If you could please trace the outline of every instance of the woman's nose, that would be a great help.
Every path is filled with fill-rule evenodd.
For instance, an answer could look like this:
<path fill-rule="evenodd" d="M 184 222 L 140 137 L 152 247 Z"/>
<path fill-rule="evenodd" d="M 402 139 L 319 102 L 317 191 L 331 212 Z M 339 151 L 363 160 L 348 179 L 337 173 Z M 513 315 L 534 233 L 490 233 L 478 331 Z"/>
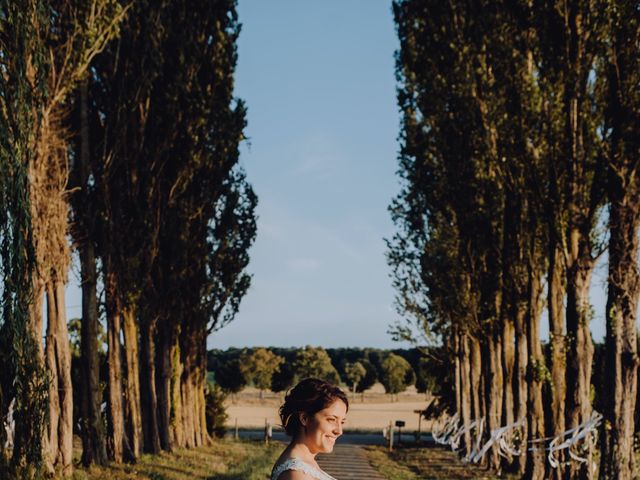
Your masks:
<path fill-rule="evenodd" d="M 343 431 L 343 427 L 342 424 L 338 423 L 335 430 L 337 435 L 342 435 Z"/>

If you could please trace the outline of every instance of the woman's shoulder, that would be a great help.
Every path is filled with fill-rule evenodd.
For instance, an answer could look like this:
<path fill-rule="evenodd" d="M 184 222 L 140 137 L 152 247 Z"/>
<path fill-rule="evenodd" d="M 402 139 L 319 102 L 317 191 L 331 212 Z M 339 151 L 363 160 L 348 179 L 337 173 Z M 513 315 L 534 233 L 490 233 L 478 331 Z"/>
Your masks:
<path fill-rule="evenodd" d="M 294 470 L 287 470 L 278 475 L 277 480 L 315 480 L 315 478 L 302 471 Z"/>
<path fill-rule="evenodd" d="M 277 464 L 272 473 L 271 480 L 323 480 L 327 478 L 324 473 L 298 458 L 288 458 Z"/>

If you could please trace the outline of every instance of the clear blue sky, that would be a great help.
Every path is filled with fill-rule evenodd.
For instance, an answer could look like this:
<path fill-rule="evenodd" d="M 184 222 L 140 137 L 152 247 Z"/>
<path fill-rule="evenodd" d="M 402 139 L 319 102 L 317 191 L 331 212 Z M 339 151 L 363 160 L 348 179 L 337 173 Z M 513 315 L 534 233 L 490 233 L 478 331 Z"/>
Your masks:
<path fill-rule="evenodd" d="M 252 285 L 234 322 L 210 338 L 210 347 L 257 345 L 294 346 L 306 345 L 391 347 L 393 343 L 386 331 L 396 316 L 393 307 L 393 294 L 384 257 L 384 238 L 394 231 L 386 208 L 399 187 L 395 174 L 398 126 L 393 59 L 396 39 L 389 0 L 302 1 L 239 0 L 238 13 L 242 25 L 235 93 L 247 102 L 250 144 L 242 149 L 241 161 L 259 198 L 258 238 L 251 252 Z"/>
<path fill-rule="evenodd" d="M 399 116 L 395 101 L 394 54 L 397 44 L 389 0 L 330 0 L 317 2 L 296 0 L 239 0 L 238 13 L 243 26 L 239 42 L 236 94 L 247 102 L 249 144 L 242 147 L 241 162 L 259 198 L 257 240 L 251 251 L 252 286 L 241 305 L 239 314 L 232 323 L 209 338 L 209 347 L 278 346 L 320 345 L 325 347 L 366 346 L 386 348 L 405 346 L 393 343 L 386 330 L 398 317 L 393 306 L 394 293 L 385 259 L 384 238 L 393 235 L 393 226 L 386 208 L 400 188 L 396 175 Z M 592 326 L 596 340 L 603 338 L 604 269 L 600 266 L 592 284 L 592 299 L 597 314 Z M 70 317 L 80 315 L 80 294 L 74 285 L 68 299 Z M 548 332 L 546 314 L 541 326 L 544 338 Z"/>

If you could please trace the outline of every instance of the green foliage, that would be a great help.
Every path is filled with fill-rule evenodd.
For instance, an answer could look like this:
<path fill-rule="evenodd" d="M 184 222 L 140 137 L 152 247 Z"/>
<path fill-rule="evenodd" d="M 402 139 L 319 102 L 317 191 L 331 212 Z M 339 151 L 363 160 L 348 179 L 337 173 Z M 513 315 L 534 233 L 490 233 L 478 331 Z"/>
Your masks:
<path fill-rule="evenodd" d="M 384 387 L 386 392 L 392 394 L 402 393 L 406 388 L 408 386 L 415 383 L 415 374 L 409 362 L 400 356 L 393 353 L 390 353 L 382 363 L 382 376 L 380 380 Z"/>
<path fill-rule="evenodd" d="M 248 383 L 252 383 L 255 387 L 264 390 L 271 388 L 273 375 L 279 371 L 281 366 L 284 362 L 283 358 L 264 348 L 252 349 L 251 353 L 244 351 L 240 358 L 240 371 Z"/>
<path fill-rule="evenodd" d="M 361 362 L 355 362 L 353 363 L 347 363 L 345 366 L 345 373 L 348 379 L 348 383 L 352 388 L 355 392 L 359 383 L 365 376 L 367 372 L 365 368 Z"/>
<path fill-rule="evenodd" d="M 417 366 L 415 367 L 416 381 L 415 385 L 416 389 L 419 393 L 434 392 L 437 388 L 438 384 L 438 380 L 433 371 L 432 372 L 434 362 L 426 358 L 421 358 Z"/>
<path fill-rule="evenodd" d="M 307 346 L 303 349 L 299 350 L 296 354 L 294 364 L 294 369 L 299 380 L 306 378 L 313 377 L 329 381 L 335 384 L 339 384 L 340 378 L 337 371 L 333 365 L 329 356 L 325 350 L 321 347 L 315 347 Z"/>
<path fill-rule="evenodd" d="M 205 409 L 207 430 L 219 438 L 223 437 L 226 431 L 225 427 L 228 417 L 224 404 L 226 399 L 226 395 L 220 386 L 215 384 L 207 384 L 205 396 L 206 407 Z"/>
<path fill-rule="evenodd" d="M 0 145 L 0 357 L 3 367 L 0 377 L 0 418 L 6 414 L 11 398 L 16 399 L 14 415 L 16 423 L 13 455 L 8 472 L 0 472 L 5 476 L 12 474 L 19 478 L 32 478 L 39 475 L 42 464 L 42 436 L 46 421 L 47 379 L 30 326 L 29 313 L 33 298 L 32 278 L 35 267 L 35 255 L 33 250 L 28 181 L 28 168 L 35 155 L 33 146 L 38 122 L 38 107 L 45 96 L 46 66 L 43 30 L 48 21 L 44 1 L 0 1 L 0 3 Z"/>
<path fill-rule="evenodd" d="M 235 358 L 219 364 L 214 371 L 214 381 L 223 390 L 230 393 L 237 393 L 245 387 L 247 383 L 247 381 L 242 372 L 242 366 L 239 358 Z"/>

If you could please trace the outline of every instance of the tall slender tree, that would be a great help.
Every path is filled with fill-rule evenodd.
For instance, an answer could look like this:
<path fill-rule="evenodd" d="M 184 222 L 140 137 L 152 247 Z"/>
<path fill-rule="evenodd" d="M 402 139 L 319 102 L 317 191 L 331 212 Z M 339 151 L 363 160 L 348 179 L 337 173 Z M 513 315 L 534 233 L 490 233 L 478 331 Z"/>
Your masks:
<path fill-rule="evenodd" d="M 26 0 L 21 2 L 5 1 L 0 3 L 0 110 L 0 271 L 2 278 L 0 313 L 0 338 L 3 364 L 9 368 L 3 368 L 0 395 L 1 414 L 3 418 L 13 406 L 15 422 L 15 431 L 10 471 L 2 472 L 3 476 L 19 478 L 33 478 L 41 473 L 44 461 L 43 441 L 46 425 L 47 413 L 46 409 L 47 387 L 43 358 L 40 354 L 40 339 L 33 334 L 35 328 L 30 308 L 34 298 L 33 273 L 35 266 L 35 254 L 33 246 L 32 208 L 29 193 L 29 169 L 34 160 L 35 152 L 34 146 L 42 114 L 36 107 L 46 95 L 46 59 L 43 38 L 47 17 L 43 2 Z"/>
<path fill-rule="evenodd" d="M 602 428 L 600 477 L 608 479 L 630 479 L 635 477 L 634 442 L 638 363 L 637 340 L 637 311 L 640 292 L 640 276 L 638 270 L 638 228 L 640 224 L 640 184 L 638 178 L 640 163 L 640 54 L 637 47 L 640 42 L 640 11 L 636 2 L 612 2 L 607 5 L 608 28 L 605 72 L 608 89 L 605 126 L 609 132 L 607 158 L 608 162 L 609 238 L 609 259 L 608 292 L 606 309 L 607 331 L 605 343 L 607 379 L 604 428 Z"/>

